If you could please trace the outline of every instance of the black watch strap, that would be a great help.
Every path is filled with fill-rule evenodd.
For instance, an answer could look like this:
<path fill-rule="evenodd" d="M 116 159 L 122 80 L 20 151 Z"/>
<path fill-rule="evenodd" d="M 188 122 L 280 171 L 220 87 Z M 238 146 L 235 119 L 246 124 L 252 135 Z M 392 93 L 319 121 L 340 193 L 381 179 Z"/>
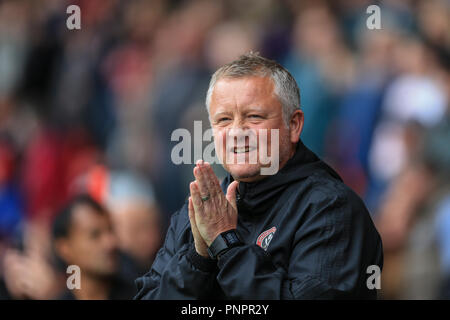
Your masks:
<path fill-rule="evenodd" d="M 211 244 L 208 248 L 208 252 L 209 256 L 213 259 L 217 259 L 218 257 L 229 249 L 236 246 L 242 245 L 243 243 L 241 239 L 236 230 L 237 229 L 233 229 L 224 232 L 219 235 Z"/>

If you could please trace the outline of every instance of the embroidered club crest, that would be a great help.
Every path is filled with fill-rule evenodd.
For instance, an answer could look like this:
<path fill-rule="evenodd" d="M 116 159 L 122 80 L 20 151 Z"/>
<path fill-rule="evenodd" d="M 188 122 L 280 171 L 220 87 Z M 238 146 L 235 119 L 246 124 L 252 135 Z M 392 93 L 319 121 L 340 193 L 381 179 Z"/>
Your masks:
<path fill-rule="evenodd" d="M 262 249 L 267 250 L 268 247 L 276 231 L 276 227 L 273 227 L 263 232 L 259 235 L 257 239 L 256 244 L 262 248 Z"/>

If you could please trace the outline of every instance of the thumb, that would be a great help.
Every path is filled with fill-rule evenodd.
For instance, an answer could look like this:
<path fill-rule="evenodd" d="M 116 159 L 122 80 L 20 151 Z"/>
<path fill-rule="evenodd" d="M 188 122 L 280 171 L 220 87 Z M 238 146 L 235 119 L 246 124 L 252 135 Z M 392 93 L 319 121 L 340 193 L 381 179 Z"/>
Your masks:
<path fill-rule="evenodd" d="M 236 194 L 238 185 L 238 181 L 234 181 L 228 186 L 227 191 L 226 198 L 227 200 L 232 206 L 235 210 L 237 210 L 236 201 Z"/>

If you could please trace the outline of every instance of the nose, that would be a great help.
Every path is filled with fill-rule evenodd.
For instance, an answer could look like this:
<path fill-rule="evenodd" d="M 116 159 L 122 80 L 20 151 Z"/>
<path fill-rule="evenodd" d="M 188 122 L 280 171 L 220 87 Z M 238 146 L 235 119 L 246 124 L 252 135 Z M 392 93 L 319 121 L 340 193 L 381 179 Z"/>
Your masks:
<path fill-rule="evenodd" d="M 229 131 L 229 136 L 232 136 L 237 137 L 240 135 L 245 135 L 250 128 L 249 123 L 246 121 L 246 117 L 242 115 L 237 115 L 239 116 L 234 117 L 232 124 L 228 127 Z"/>
<path fill-rule="evenodd" d="M 232 126 L 234 127 L 228 129 L 227 136 L 231 138 L 237 139 L 238 142 L 242 140 L 251 139 L 256 137 L 257 135 L 256 130 L 251 128 L 246 125 L 244 126 Z"/>
<path fill-rule="evenodd" d="M 115 234 L 111 231 L 106 233 L 104 239 L 104 246 L 109 250 L 114 250 L 117 248 L 118 244 L 117 239 Z"/>

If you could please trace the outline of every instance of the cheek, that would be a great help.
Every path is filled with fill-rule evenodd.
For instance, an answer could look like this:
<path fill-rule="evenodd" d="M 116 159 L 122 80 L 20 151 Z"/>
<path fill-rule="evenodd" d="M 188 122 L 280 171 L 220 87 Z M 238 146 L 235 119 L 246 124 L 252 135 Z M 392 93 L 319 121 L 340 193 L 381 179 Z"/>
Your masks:
<path fill-rule="evenodd" d="M 214 140 L 216 152 L 217 152 L 220 154 L 222 154 L 224 149 L 225 149 L 226 143 L 226 130 L 215 130 L 214 133 Z"/>
<path fill-rule="evenodd" d="M 80 267 L 83 266 L 88 265 L 95 255 L 96 254 L 92 254 L 92 246 L 91 244 L 86 242 L 87 241 L 79 241 L 77 244 L 72 247 L 71 254 L 72 261 L 69 262 L 80 265 Z"/>
<path fill-rule="evenodd" d="M 273 151 L 277 152 L 282 153 L 284 149 L 288 148 L 290 144 L 290 133 L 288 129 L 284 127 L 279 127 L 277 128 L 273 128 L 269 129 L 265 128 L 264 131 L 259 130 L 257 134 L 258 136 L 258 145 L 261 151 L 266 151 L 269 155 Z"/>
<path fill-rule="evenodd" d="M 279 145 L 279 157 L 280 161 L 282 161 L 288 158 L 291 151 L 291 144 L 290 131 L 286 129 L 284 130 L 280 130 Z"/>
<path fill-rule="evenodd" d="M 255 128 L 258 141 L 258 144 L 263 144 L 270 148 L 271 143 L 275 143 L 278 141 L 274 140 L 277 136 L 275 131 L 278 131 L 278 136 L 280 136 L 280 130 L 277 128 L 272 128 L 265 127 L 261 128 Z"/>

